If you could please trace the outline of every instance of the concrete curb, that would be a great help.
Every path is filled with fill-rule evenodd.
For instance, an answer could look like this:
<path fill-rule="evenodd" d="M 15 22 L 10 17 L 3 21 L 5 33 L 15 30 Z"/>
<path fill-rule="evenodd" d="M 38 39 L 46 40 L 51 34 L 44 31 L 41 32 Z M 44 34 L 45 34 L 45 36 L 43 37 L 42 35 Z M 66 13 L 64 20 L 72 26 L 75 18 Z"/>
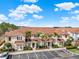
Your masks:
<path fill-rule="evenodd" d="M 28 53 L 40 52 L 47 51 L 52 51 L 65 49 L 67 48 L 52 48 L 50 49 L 36 50 L 26 51 L 20 51 L 14 52 L 10 52 L 9 55 L 15 55 Z"/>

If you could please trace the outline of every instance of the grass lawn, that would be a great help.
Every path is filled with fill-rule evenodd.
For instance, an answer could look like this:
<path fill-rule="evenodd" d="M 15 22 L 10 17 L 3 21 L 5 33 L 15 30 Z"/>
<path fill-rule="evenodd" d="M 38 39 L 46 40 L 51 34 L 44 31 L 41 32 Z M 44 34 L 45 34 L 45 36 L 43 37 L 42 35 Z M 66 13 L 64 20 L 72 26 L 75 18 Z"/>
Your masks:
<path fill-rule="evenodd" d="M 79 54 L 79 50 L 77 49 L 69 49 L 71 52 Z"/>

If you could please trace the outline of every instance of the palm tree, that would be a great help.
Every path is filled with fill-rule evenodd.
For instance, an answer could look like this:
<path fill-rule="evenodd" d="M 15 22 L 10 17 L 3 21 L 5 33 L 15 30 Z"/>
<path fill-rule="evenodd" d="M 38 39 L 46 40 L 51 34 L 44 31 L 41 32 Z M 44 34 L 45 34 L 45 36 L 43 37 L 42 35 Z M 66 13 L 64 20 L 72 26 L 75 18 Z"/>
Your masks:
<path fill-rule="evenodd" d="M 49 36 L 45 34 L 44 34 L 40 37 L 44 40 L 48 40 L 49 38 Z"/>
<path fill-rule="evenodd" d="M 60 35 L 58 33 L 54 32 L 53 35 L 54 37 L 58 37 L 59 39 Z"/>
<path fill-rule="evenodd" d="M 69 36 L 68 37 L 68 38 L 66 42 L 65 41 L 65 46 L 71 46 L 72 41 L 74 40 L 73 37 Z"/>
<path fill-rule="evenodd" d="M 69 36 L 69 40 L 73 41 L 75 39 L 73 37 Z"/>
<path fill-rule="evenodd" d="M 56 36 L 54 34 L 50 34 L 48 35 L 49 39 L 51 39 Z"/>
<path fill-rule="evenodd" d="M 48 41 L 47 40 L 49 39 L 48 35 L 44 34 L 41 35 L 42 40 Z M 47 47 L 46 44 L 46 42 L 42 42 L 41 46 L 44 48 Z"/>
<path fill-rule="evenodd" d="M 34 35 L 37 37 L 42 37 L 40 36 L 44 33 L 40 32 L 38 32 Z"/>
<path fill-rule="evenodd" d="M 25 34 L 25 39 L 26 43 L 27 41 L 31 41 L 31 35 L 32 35 L 31 31 L 27 31 Z"/>

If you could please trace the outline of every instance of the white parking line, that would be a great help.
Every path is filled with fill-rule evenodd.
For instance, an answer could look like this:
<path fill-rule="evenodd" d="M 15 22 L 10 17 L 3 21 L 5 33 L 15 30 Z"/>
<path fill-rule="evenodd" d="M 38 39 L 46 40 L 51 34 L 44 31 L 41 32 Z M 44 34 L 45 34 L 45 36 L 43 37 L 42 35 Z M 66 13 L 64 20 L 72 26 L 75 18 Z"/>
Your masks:
<path fill-rule="evenodd" d="M 28 59 L 29 59 L 29 55 L 27 54 Z"/>
<path fill-rule="evenodd" d="M 49 51 L 48 53 L 52 56 L 55 56 Z"/>
<path fill-rule="evenodd" d="M 63 57 L 61 54 L 56 51 L 55 51 L 59 56 Z"/>
<path fill-rule="evenodd" d="M 42 51 L 42 55 L 45 56 L 46 59 L 48 59 L 48 58 Z"/>
<path fill-rule="evenodd" d="M 37 59 L 39 59 L 36 53 L 35 54 Z"/>

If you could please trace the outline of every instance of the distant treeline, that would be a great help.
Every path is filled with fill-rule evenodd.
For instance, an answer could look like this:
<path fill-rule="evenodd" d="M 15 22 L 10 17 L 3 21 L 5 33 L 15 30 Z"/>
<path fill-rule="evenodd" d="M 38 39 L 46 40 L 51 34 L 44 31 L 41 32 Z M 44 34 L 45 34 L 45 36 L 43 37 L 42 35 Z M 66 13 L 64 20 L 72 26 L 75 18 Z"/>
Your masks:
<path fill-rule="evenodd" d="M 19 28 L 20 27 L 13 24 L 3 22 L 3 23 L 0 24 L 0 35 L 4 34 L 7 30 L 8 31 L 14 30 Z"/>
<path fill-rule="evenodd" d="M 70 27 L 52 27 L 55 28 L 73 28 L 69 26 Z"/>

